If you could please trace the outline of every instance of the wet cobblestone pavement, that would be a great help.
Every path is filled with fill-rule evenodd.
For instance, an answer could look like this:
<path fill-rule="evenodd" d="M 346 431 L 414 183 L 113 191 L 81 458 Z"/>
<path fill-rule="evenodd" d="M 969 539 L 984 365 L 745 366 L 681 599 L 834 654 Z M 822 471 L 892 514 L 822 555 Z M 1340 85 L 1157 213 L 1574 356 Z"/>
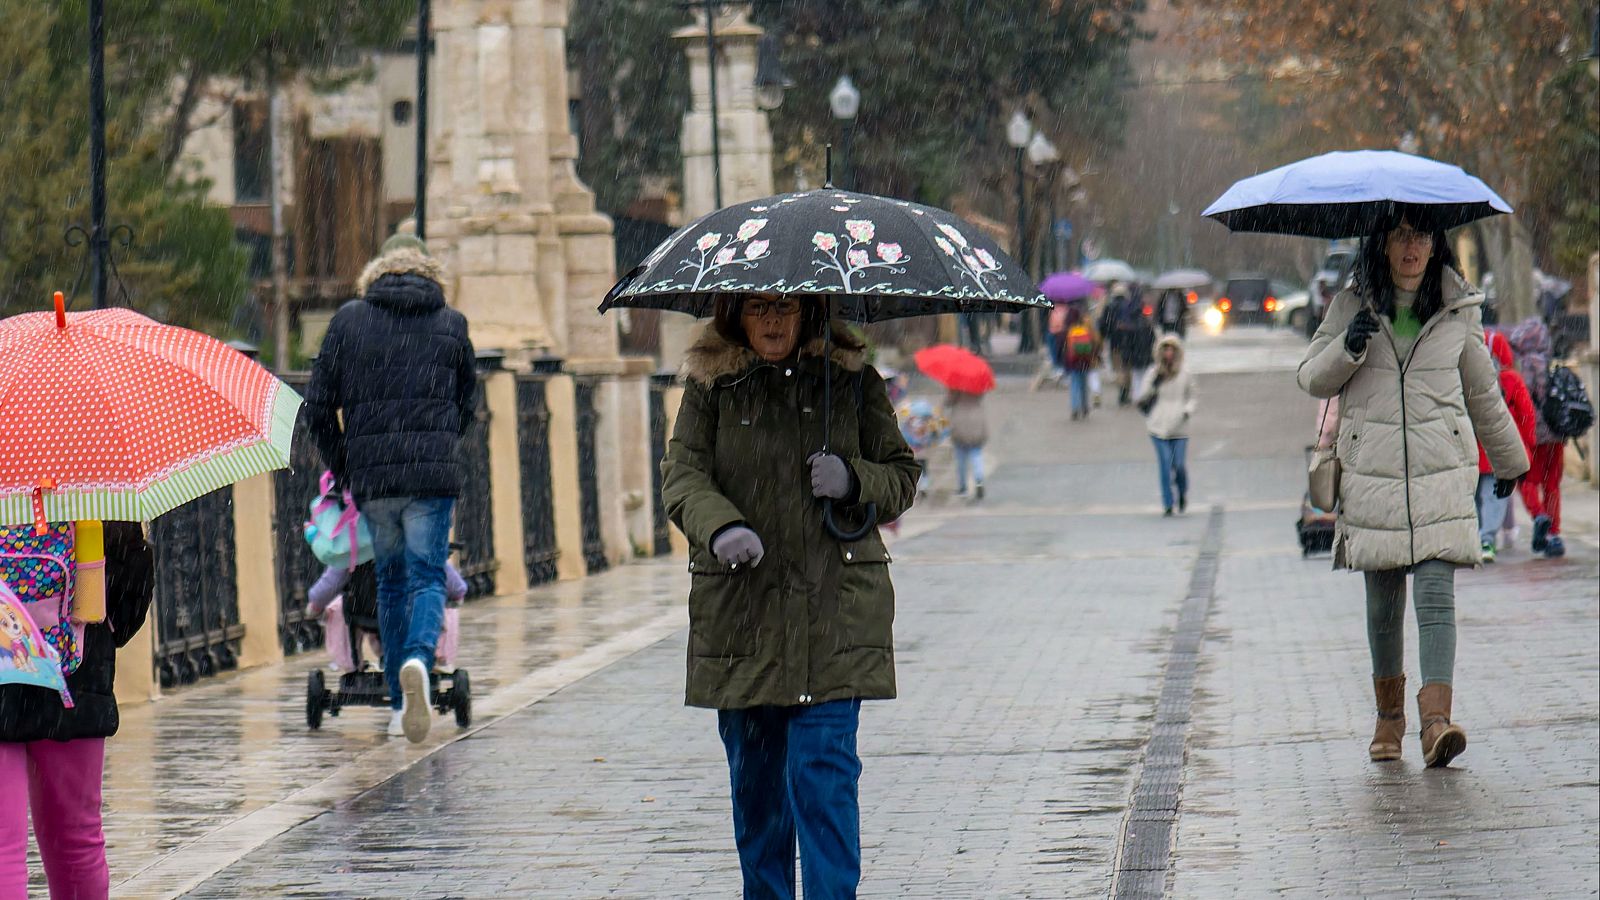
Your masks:
<path fill-rule="evenodd" d="M 989 499 L 972 508 L 938 494 L 912 514 L 895 544 L 900 700 L 866 705 L 862 714 L 864 897 L 1105 897 L 1110 891 L 1178 620 L 1214 502 L 1224 507 L 1215 591 L 1201 641 L 1169 875 L 1139 883 L 1175 897 L 1331 896 L 1593 897 L 1600 797 L 1600 617 L 1592 493 L 1574 495 L 1569 559 L 1550 563 L 1515 554 L 1494 568 L 1458 576 L 1461 638 L 1456 711 L 1472 742 L 1451 771 L 1422 771 L 1413 733 L 1403 762 L 1378 768 L 1365 760 L 1371 717 L 1359 579 L 1300 558 L 1292 532 L 1313 412 L 1287 375 L 1228 374 L 1234 350 L 1281 367 L 1291 335 L 1243 335 L 1196 347 L 1203 405 L 1190 451 L 1196 488 L 1191 515 L 1163 521 L 1156 506 L 1152 454 L 1137 413 L 1102 409 L 1083 427 L 1064 421 L 1065 392 L 1021 393 L 1013 381 L 991 406 L 996 428 Z M 504 717 L 458 741 L 451 726 L 419 749 L 380 736 L 378 711 L 351 710 L 311 736 L 300 719 L 305 663 L 193 690 L 134 714 L 115 747 L 107 801 L 116 896 L 269 897 L 734 897 L 739 893 L 722 752 L 710 712 L 682 707 L 681 565 L 649 564 L 474 611 L 463 644 L 479 695 Z"/>

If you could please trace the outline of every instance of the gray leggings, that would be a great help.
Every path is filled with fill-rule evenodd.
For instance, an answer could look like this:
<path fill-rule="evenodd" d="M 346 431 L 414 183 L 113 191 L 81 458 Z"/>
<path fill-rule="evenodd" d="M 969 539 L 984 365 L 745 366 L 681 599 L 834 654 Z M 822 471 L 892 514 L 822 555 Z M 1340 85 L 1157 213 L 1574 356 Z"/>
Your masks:
<path fill-rule="evenodd" d="M 1438 560 L 1429 560 L 1412 568 L 1414 604 L 1418 630 L 1419 662 L 1423 684 L 1436 683 L 1451 684 L 1456 646 L 1453 581 L 1456 565 Z M 1374 677 L 1390 677 L 1403 674 L 1403 618 L 1406 596 L 1406 569 L 1366 572 L 1368 638 Z"/>

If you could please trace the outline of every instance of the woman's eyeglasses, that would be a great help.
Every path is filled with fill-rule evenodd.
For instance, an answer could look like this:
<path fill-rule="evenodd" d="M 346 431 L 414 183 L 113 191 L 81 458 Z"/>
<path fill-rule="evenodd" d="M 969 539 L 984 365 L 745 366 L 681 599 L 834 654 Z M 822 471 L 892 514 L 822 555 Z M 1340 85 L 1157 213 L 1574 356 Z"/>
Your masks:
<path fill-rule="evenodd" d="M 783 298 L 779 299 L 746 301 L 742 309 L 742 315 L 757 318 L 763 318 L 772 314 L 782 317 L 797 315 L 801 310 L 801 301 L 793 298 Z"/>
<path fill-rule="evenodd" d="M 1390 239 L 1400 245 L 1407 245 L 1415 247 L 1422 247 L 1431 245 L 1433 238 L 1431 233 L 1408 228 L 1400 228 L 1390 232 Z"/>

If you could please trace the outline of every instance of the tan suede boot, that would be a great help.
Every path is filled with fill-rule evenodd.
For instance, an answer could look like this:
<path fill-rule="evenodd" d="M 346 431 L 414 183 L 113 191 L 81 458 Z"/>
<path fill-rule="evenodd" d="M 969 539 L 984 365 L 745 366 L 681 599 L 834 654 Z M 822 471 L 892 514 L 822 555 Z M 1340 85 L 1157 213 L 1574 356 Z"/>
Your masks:
<path fill-rule="evenodd" d="M 1373 682 L 1376 699 L 1377 719 L 1374 735 L 1369 751 L 1370 759 L 1375 762 L 1399 760 L 1402 755 L 1402 743 L 1406 725 L 1404 711 L 1405 687 L 1405 675 L 1389 677 L 1374 677 Z"/>
<path fill-rule="evenodd" d="M 1429 767 L 1444 767 L 1466 749 L 1467 739 L 1464 730 L 1450 721 L 1452 702 L 1452 686 L 1444 683 L 1431 683 L 1423 686 L 1416 697 L 1421 725 L 1420 738 L 1425 765 Z"/>

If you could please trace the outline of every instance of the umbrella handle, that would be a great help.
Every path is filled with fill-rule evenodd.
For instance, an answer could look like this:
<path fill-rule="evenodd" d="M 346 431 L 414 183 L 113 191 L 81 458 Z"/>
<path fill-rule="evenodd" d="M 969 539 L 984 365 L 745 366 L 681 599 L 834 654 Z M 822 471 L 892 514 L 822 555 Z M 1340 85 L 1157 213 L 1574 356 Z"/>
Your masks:
<path fill-rule="evenodd" d="M 834 521 L 834 501 L 830 498 L 823 500 L 823 516 L 825 528 L 832 537 L 842 542 L 853 542 L 865 538 L 876 527 L 878 520 L 877 504 L 870 502 L 866 504 L 866 519 L 863 525 L 856 531 L 846 531 Z"/>

